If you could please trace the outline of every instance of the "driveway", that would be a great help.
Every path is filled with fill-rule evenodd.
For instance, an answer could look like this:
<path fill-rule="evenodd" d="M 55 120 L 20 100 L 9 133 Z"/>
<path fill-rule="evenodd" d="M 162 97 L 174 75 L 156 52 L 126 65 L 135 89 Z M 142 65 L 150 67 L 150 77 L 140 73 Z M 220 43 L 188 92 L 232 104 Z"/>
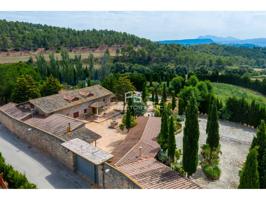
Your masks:
<path fill-rule="evenodd" d="M 222 154 L 220 156 L 220 165 L 222 173 L 220 179 L 216 181 L 209 181 L 205 176 L 202 171 L 199 167 L 196 173 L 192 177 L 195 182 L 204 188 L 237 188 L 239 184 L 239 172 L 245 160 L 251 144 L 253 138 L 255 134 L 255 129 L 250 128 L 239 124 L 226 121 L 219 121 L 220 142 Z M 204 117 L 199 117 L 200 138 L 199 140 L 200 146 L 206 143 L 206 129 L 207 119 Z M 182 149 L 183 132 L 176 136 L 177 147 Z"/>
<path fill-rule="evenodd" d="M 54 188 L 58 188 L 62 189 L 67 188 L 88 188 L 89 186 L 87 182 L 86 182 L 73 172 L 67 168 L 62 164 L 58 161 L 45 154 L 34 148 L 28 145 L 24 142 L 19 139 L 12 133 L 0 123 L 0 151 L 8 164 L 10 164 L 17 170 L 25 174 L 29 181 L 36 184 L 38 188 L 45 189 Z"/>

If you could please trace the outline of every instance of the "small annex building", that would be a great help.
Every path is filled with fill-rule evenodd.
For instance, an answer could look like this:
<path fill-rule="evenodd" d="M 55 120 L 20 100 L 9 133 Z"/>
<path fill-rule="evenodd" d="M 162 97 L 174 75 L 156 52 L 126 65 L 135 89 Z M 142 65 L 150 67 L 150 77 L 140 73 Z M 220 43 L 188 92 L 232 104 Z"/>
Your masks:
<path fill-rule="evenodd" d="M 109 153 L 78 138 L 75 138 L 75 139 L 68 141 L 65 142 L 61 145 L 75 154 L 75 170 L 76 172 L 84 177 L 88 177 L 90 181 L 94 184 L 99 184 L 99 175 L 100 165 L 102 165 L 113 157 L 113 155 Z"/>

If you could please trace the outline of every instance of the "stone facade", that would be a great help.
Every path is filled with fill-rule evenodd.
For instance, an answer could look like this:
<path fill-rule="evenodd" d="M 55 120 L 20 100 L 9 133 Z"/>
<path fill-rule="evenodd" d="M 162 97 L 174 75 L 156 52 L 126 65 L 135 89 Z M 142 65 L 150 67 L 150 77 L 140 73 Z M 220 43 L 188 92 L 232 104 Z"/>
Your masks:
<path fill-rule="evenodd" d="M 141 189 L 142 187 L 136 182 L 132 179 L 113 166 L 107 163 L 102 164 L 104 165 L 99 165 L 98 168 L 98 181 L 99 187 L 109 189 Z M 103 167 L 104 169 L 104 170 L 108 170 L 108 172 L 104 174 L 104 185 L 103 182 Z"/>
<path fill-rule="evenodd" d="M 79 117 L 83 117 L 85 115 L 89 115 L 93 114 L 93 111 L 91 107 L 89 106 L 95 102 L 103 102 L 106 106 L 110 104 L 111 100 L 111 98 L 109 95 L 108 97 L 102 98 L 92 101 L 86 102 L 82 104 L 74 106 L 70 108 L 64 109 L 60 111 L 56 112 L 57 113 L 65 115 L 70 117 L 74 117 L 74 113 L 79 113 Z M 84 111 L 86 108 L 86 114 Z"/>
<path fill-rule="evenodd" d="M 1 111 L 0 112 L 0 122 L 5 126 L 12 132 L 18 136 L 18 137 L 27 142 L 31 145 L 43 151 L 44 152 L 49 154 L 64 164 L 64 165 L 73 170 L 74 168 L 74 157 L 73 153 L 68 150 L 61 145 L 64 141 L 61 139 L 45 131 L 36 128 L 22 121 L 16 119 Z"/>

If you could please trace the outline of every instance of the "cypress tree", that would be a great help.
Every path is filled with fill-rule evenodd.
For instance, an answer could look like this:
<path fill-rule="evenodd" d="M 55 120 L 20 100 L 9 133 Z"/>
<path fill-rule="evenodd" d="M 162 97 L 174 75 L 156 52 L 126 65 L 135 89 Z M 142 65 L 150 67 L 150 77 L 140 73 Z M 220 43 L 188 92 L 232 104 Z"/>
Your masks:
<path fill-rule="evenodd" d="M 174 161 L 176 146 L 175 135 L 175 131 L 173 117 L 172 115 L 170 118 L 169 128 L 168 137 L 168 155 L 170 163 L 173 161 Z"/>
<path fill-rule="evenodd" d="M 129 107 L 132 107 L 128 104 L 127 110 L 126 113 L 125 125 L 127 129 L 131 128 L 131 117 L 132 119 L 131 112 L 131 108 Z"/>
<path fill-rule="evenodd" d="M 174 93 L 172 95 L 172 109 L 173 111 L 176 107 L 176 99 Z"/>
<path fill-rule="evenodd" d="M 147 92 L 146 83 L 143 88 L 142 94 L 142 98 L 143 102 L 145 102 L 146 104 L 147 100 Z"/>
<path fill-rule="evenodd" d="M 152 91 L 152 98 L 151 99 L 153 103 L 155 102 L 155 98 L 154 94 L 155 96 L 154 92 L 154 88 Z"/>
<path fill-rule="evenodd" d="M 165 105 L 163 105 L 163 111 L 161 117 L 161 127 L 160 132 L 158 136 L 157 141 L 160 145 L 161 149 L 164 151 L 166 151 L 168 144 L 167 145 L 168 141 L 168 112 L 166 110 Z"/>
<path fill-rule="evenodd" d="M 166 109 L 166 106 L 163 101 L 160 101 L 160 107 L 159 108 L 161 117 L 163 115 L 161 114 L 165 111 L 163 110 Z"/>
<path fill-rule="evenodd" d="M 128 109 L 126 113 L 126 117 L 125 124 L 127 129 L 129 129 L 131 126 L 131 116 L 129 111 Z"/>
<path fill-rule="evenodd" d="M 155 101 L 154 101 L 157 106 L 159 102 L 158 94 L 158 90 L 156 86 L 155 91 Z"/>
<path fill-rule="evenodd" d="M 163 88 L 162 97 L 161 101 L 164 103 L 166 102 L 167 98 L 166 84 L 163 84 Z"/>
<path fill-rule="evenodd" d="M 198 163 L 198 153 L 199 143 L 198 145 L 199 137 L 199 131 L 198 116 L 198 112 L 197 101 L 194 95 L 195 94 L 192 94 L 189 100 L 186 110 L 186 118 L 184 131 L 183 142 L 183 167 L 185 171 L 186 171 L 188 176 L 190 176 L 196 171 Z"/>
<path fill-rule="evenodd" d="M 264 121 L 262 120 L 257 130 L 256 137 L 254 137 L 251 147 L 258 146 L 258 165 L 260 188 L 266 188 L 266 157 L 266 125 Z"/>
<path fill-rule="evenodd" d="M 248 155 L 245 163 L 243 168 L 240 173 L 240 184 L 238 188 L 243 189 L 254 189 L 259 188 L 259 180 L 258 163 L 258 159 L 257 161 L 258 153 L 256 146 L 255 148 L 251 149 Z"/>
<path fill-rule="evenodd" d="M 217 101 L 214 99 L 213 99 L 210 107 L 208 116 L 207 127 L 206 131 L 207 137 L 206 143 L 209 145 L 212 150 L 217 148 L 219 145 L 219 138 L 220 140 L 219 131 L 218 115 L 217 110 Z"/>

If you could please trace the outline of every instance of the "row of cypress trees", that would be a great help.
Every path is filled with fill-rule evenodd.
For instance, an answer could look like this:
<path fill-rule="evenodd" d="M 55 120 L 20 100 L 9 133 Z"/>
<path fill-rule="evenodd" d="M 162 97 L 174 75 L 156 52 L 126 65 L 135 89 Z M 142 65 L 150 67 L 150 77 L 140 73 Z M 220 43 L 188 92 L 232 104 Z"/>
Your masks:
<path fill-rule="evenodd" d="M 199 133 L 198 112 L 198 103 L 196 97 L 192 92 L 188 101 L 186 108 L 186 118 L 184 131 L 183 144 L 183 159 L 182 161 L 184 170 L 187 174 L 187 176 L 191 176 L 196 171 L 198 164 L 199 156 L 198 158 L 199 150 L 199 139 L 200 131 Z M 176 143 L 174 133 L 175 133 L 174 120 L 172 113 L 169 107 L 165 105 L 167 94 L 165 93 L 166 89 L 164 84 L 163 88 L 162 97 L 160 104 L 161 122 L 161 130 L 157 140 L 160 145 L 163 152 L 167 152 L 170 164 L 174 159 L 176 148 Z M 213 151 L 219 147 L 219 126 L 218 121 L 217 100 L 212 96 L 209 111 L 207 127 L 207 138 L 206 142 L 210 147 Z"/>
<path fill-rule="evenodd" d="M 195 173 L 197 169 L 198 164 L 199 138 L 200 134 L 199 130 L 198 117 L 198 110 L 197 101 L 193 93 L 192 94 L 187 105 L 186 110 L 186 118 L 184 131 L 183 142 L 183 168 L 187 174 L 188 177 Z M 210 146 L 211 151 L 215 151 L 219 146 L 219 138 L 220 140 L 219 132 L 219 128 L 217 108 L 217 100 L 212 96 L 208 116 L 207 127 L 206 131 L 207 137 L 206 143 Z"/>

